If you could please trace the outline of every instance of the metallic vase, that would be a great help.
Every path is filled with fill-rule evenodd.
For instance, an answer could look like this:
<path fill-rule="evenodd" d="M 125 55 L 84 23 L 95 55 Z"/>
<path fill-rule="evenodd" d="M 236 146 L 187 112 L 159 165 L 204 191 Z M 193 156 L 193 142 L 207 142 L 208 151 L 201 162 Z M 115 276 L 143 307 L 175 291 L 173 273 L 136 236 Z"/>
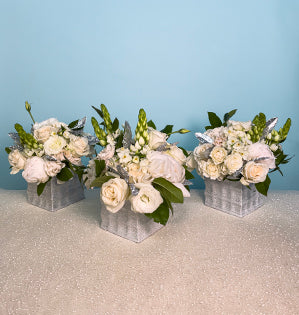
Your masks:
<path fill-rule="evenodd" d="M 127 201 L 123 208 L 116 213 L 112 213 L 106 209 L 105 205 L 101 202 L 101 218 L 100 227 L 105 230 L 112 233 L 132 241 L 138 243 L 142 241 L 163 227 L 164 226 L 160 224 L 155 222 L 151 218 L 147 217 L 143 214 L 133 212 L 130 207 L 130 203 Z"/>
<path fill-rule="evenodd" d="M 81 184 L 77 175 L 75 175 L 72 179 L 64 183 L 60 184 L 57 183 L 57 178 L 53 177 L 46 185 L 42 194 L 38 197 L 37 190 L 37 184 L 32 183 L 28 183 L 27 192 L 27 201 L 31 204 L 50 211 L 55 211 L 62 208 L 79 201 L 85 198 L 84 194 L 84 190 L 82 184 Z"/>
<path fill-rule="evenodd" d="M 247 215 L 263 205 L 266 201 L 266 197 L 258 192 L 253 184 L 250 185 L 250 189 L 242 184 L 238 181 L 228 181 L 230 180 L 221 181 L 213 180 L 205 178 L 204 180 L 205 184 L 205 205 L 235 216 L 242 217 Z"/>

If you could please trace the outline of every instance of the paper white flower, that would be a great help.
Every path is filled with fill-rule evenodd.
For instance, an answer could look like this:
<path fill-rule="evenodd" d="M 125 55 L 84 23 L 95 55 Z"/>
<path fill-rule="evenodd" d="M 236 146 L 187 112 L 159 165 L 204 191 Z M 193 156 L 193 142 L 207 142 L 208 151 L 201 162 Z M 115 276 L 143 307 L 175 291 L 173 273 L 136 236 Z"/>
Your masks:
<path fill-rule="evenodd" d="M 64 166 L 65 168 L 65 164 L 58 161 L 45 161 L 45 166 L 44 164 L 45 170 L 48 176 L 53 177 L 57 175 L 61 171 Z"/>
<path fill-rule="evenodd" d="M 10 174 L 15 174 L 19 172 L 20 170 L 24 169 L 26 161 L 26 157 L 19 151 L 18 150 L 14 150 L 10 152 L 8 156 L 8 160 L 10 164 L 12 167 Z"/>
<path fill-rule="evenodd" d="M 117 152 L 117 154 L 120 160 L 119 159 L 120 163 L 121 163 L 125 164 L 131 161 L 132 160 L 132 156 L 130 155 L 130 151 L 129 149 L 125 149 L 124 147 L 121 148 L 116 150 Z"/>
<path fill-rule="evenodd" d="M 154 150 L 155 149 L 159 147 L 159 146 L 167 143 L 166 141 L 168 137 L 167 134 L 161 132 L 154 129 L 150 127 L 148 128 L 149 132 L 149 139 L 148 144 L 149 148 Z"/>
<path fill-rule="evenodd" d="M 151 151 L 147 156 L 149 163 L 149 172 L 153 178 L 163 177 L 173 183 L 182 183 L 185 178 L 185 170 L 183 166 L 173 158 L 168 155 L 158 151 Z"/>
<path fill-rule="evenodd" d="M 23 178 L 29 183 L 36 183 L 38 184 L 47 182 L 49 178 L 45 170 L 45 162 L 42 158 L 35 156 L 30 158 L 26 161 L 26 163 L 24 169 L 22 173 Z"/>
<path fill-rule="evenodd" d="M 233 153 L 229 155 L 228 155 L 224 162 L 225 165 L 227 169 L 229 174 L 232 174 L 241 169 L 243 165 L 243 161 L 242 156 L 238 153 Z"/>
<path fill-rule="evenodd" d="M 218 146 L 215 146 L 212 150 L 210 154 L 210 156 L 214 163 L 215 164 L 217 165 L 222 163 L 225 159 L 227 155 L 227 151 L 222 147 Z"/>
<path fill-rule="evenodd" d="M 245 166 L 243 170 L 243 175 L 246 182 L 251 183 L 257 183 L 265 181 L 266 177 L 268 173 L 269 169 L 266 164 L 258 163 L 252 162 L 254 161 L 249 161 Z"/>
<path fill-rule="evenodd" d="M 155 211 L 163 202 L 163 200 L 161 196 L 159 191 L 154 188 L 151 184 L 146 184 L 138 183 L 140 184 L 136 184 L 136 187 L 140 189 L 138 195 L 130 197 L 132 211 L 140 213 L 151 213 Z"/>
<path fill-rule="evenodd" d="M 44 149 L 46 154 L 51 155 L 55 154 L 59 154 L 67 144 L 66 140 L 62 137 L 57 135 L 52 135 L 44 144 Z"/>
<path fill-rule="evenodd" d="M 129 192 L 129 188 L 125 180 L 118 178 L 113 178 L 108 181 L 102 185 L 101 192 L 101 198 L 106 207 L 109 212 L 115 213 L 121 209 L 124 206 L 126 198 L 128 197 Z"/>

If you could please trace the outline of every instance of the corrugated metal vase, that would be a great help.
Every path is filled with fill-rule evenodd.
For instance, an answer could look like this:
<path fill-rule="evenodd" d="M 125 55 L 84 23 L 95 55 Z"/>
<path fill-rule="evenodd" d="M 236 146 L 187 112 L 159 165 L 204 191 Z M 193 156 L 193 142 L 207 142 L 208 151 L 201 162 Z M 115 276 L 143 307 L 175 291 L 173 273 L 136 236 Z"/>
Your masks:
<path fill-rule="evenodd" d="M 127 201 L 124 207 L 116 213 L 112 213 L 106 209 L 105 205 L 101 201 L 101 218 L 100 227 L 105 230 L 134 242 L 138 243 L 142 241 L 163 227 L 164 226 L 153 221 L 153 219 L 147 217 L 143 214 L 139 213 L 136 213 L 131 210 L 130 203 Z"/>
<path fill-rule="evenodd" d="M 212 180 L 208 179 L 204 179 L 205 185 L 205 205 L 235 216 L 244 217 L 263 205 L 266 201 L 266 197 L 258 192 L 253 184 L 250 185 L 250 189 L 242 184 L 238 181 L 231 181 L 227 180 L 223 181 Z"/>
<path fill-rule="evenodd" d="M 55 211 L 65 207 L 69 205 L 79 201 L 85 198 L 84 194 L 84 190 L 82 185 L 79 180 L 76 174 L 72 179 L 62 184 L 57 184 L 57 178 L 53 177 L 46 185 L 42 194 L 38 197 L 37 190 L 37 184 L 32 183 L 28 183 L 27 190 L 27 199 L 29 203 L 38 207 L 45 209 L 49 211 Z"/>

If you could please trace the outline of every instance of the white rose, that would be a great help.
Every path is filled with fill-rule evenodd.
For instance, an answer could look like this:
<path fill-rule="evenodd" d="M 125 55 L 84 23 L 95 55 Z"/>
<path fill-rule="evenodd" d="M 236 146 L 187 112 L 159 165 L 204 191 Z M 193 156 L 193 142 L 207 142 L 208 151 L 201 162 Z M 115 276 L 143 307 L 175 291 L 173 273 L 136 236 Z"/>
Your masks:
<path fill-rule="evenodd" d="M 227 169 L 229 174 L 233 174 L 234 173 L 240 169 L 241 169 L 243 165 L 243 161 L 242 156 L 238 153 L 233 153 L 229 155 L 228 155 L 224 162 L 225 165 Z"/>
<path fill-rule="evenodd" d="M 266 144 L 258 142 L 251 144 L 248 148 L 247 153 L 248 151 L 247 158 L 249 160 L 253 160 L 261 158 L 265 158 L 265 160 L 261 160 L 257 162 L 264 164 L 269 168 L 274 168 L 276 167 L 275 162 L 275 158 L 272 151 L 270 149 Z"/>
<path fill-rule="evenodd" d="M 64 138 L 57 135 L 53 135 L 44 143 L 44 147 L 45 153 L 49 155 L 58 154 L 61 152 L 66 145 L 67 144 L 65 139 Z"/>
<path fill-rule="evenodd" d="M 266 177 L 268 173 L 269 169 L 267 166 L 267 165 L 260 163 L 256 163 L 252 161 L 251 161 L 247 163 L 246 164 L 243 170 L 243 175 L 245 180 L 249 183 L 257 183 L 265 181 Z"/>
<path fill-rule="evenodd" d="M 138 183 L 140 184 L 136 184 L 136 187 L 140 189 L 137 196 L 132 196 L 130 200 L 131 202 L 131 207 L 132 211 L 140 213 L 151 213 L 155 211 L 163 202 L 163 200 L 161 196 L 159 191 L 154 188 L 151 184 L 146 184 Z"/>
<path fill-rule="evenodd" d="M 142 167 L 140 163 L 133 163 L 135 162 L 131 163 L 127 166 L 127 170 L 130 177 L 134 183 L 146 183 L 151 181 L 151 176 L 148 172 L 146 167 Z"/>
<path fill-rule="evenodd" d="M 71 162 L 71 163 L 75 165 L 80 166 L 82 165 L 81 157 L 76 155 L 77 154 L 73 154 L 71 151 L 67 150 L 64 150 L 63 153 L 65 158 Z"/>
<path fill-rule="evenodd" d="M 154 179 L 155 178 L 162 177 L 168 180 L 173 183 L 182 183 L 185 178 L 185 170 L 183 166 L 178 162 L 170 156 L 161 152 L 157 151 L 152 151 L 146 156 L 149 162 L 149 166 L 148 170 Z"/>
<path fill-rule="evenodd" d="M 49 177 L 46 172 L 45 169 L 45 162 L 42 158 L 35 156 L 30 158 L 26 161 L 26 162 L 24 170 L 22 173 L 22 175 L 25 180 L 30 183 L 35 183 L 39 184 L 40 183 L 44 183 L 48 181 Z"/>
<path fill-rule="evenodd" d="M 76 136 L 74 136 L 74 135 L 70 137 L 70 144 L 69 142 L 68 148 L 76 153 L 76 155 L 81 156 L 85 156 L 89 154 L 90 152 L 90 148 L 88 143 L 88 139 L 84 137 Z"/>
<path fill-rule="evenodd" d="M 179 162 L 182 166 L 186 161 L 186 157 L 182 150 L 176 146 L 171 146 L 168 150 L 163 152 L 164 153 L 169 155 Z"/>
<path fill-rule="evenodd" d="M 53 177 L 57 175 L 62 169 L 64 166 L 65 168 L 65 164 L 58 161 L 46 161 L 45 164 L 45 170 L 48 176 Z"/>
<path fill-rule="evenodd" d="M 97 159 L 102 160 L 108 160 L 113 157 L 115 152 L 115 148 L 114 145 L 109 144 L 97 155 Z"/>
<path fill-rule="evenodd" d="M 129 188 L 125 180 L 118 178 L 113 178 L 108 181 L 102 185 L 101 192 L 101 198 L 103 202 L 106 206 L 107 210 L 113 213 L 115 213 L 121 209 L 124 205 L 125 201 L 129 194 Z"/>
<path fill-rule="evenodd" d="M 26 159 L 24 155 L 19 151 L 18 150 L 14 150 L 10 152 L 8 156 L 8 160 L 10 164 L 12 167 L 10 174 L 15 174 L 17 173 L 25 167 Z"/>
<path fill-rule="evenodd" d="M 167 143 L 166 141 L 168 137 L 167 134 L 161 132 L 154 129 L 150 127 L 148 128 L 149 132 L 149 140 L 148 144 L 149 148 L 154 150 L 159 147 L 159 146 Z"/>
<path fill-rule="evenodd" d="M 222 147 L 218 146 L 215 146 L 212 151 L 211 150 L 210 156 L 215 164 L 217 165 L 222 163 L 225 159 L 227 155 L 227 151 Z"/>
<path fill-rule="evenodd" d="M 205 171 L 210 179 L 215 180 L 221 175 L 220 172 L 220 170 L 218 165 L 214 164 L 212 160 L 209 160 L 205 165 L 206 168 Z"/>
<path fill-rule="evenodd" d="M 209 143 L 205 143 L 205 144 L 200 145 L 195 148 L 193 152 L 194 158 L 198 163 L 201 160 L 207 160 L 209 157 L 211 151 L 213 147 L 213 145 Z"/>

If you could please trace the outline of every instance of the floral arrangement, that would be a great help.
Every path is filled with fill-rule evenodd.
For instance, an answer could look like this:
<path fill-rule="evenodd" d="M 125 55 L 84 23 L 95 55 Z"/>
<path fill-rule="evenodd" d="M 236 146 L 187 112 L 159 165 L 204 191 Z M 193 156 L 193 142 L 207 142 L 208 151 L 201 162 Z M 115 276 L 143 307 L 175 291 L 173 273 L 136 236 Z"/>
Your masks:
<path fill-rule="evenodd" d="M 35 121 L 31 113 L 31 105 L 25 101 L 25 107 L 33 122 L 31 132 L 27 133 L 20 124 L 16 123 L 15 128 L 16 132 L 8 134 L 15 141 L 14 145 L 6 148 L 5 149 L 8 154 L 8 160 L 11 166 L 11 174 L 15 174 L 22 170 L 22 177 L 29 183 L 36 183 L 38 196 L 42 193 L 46 184 L 55 176 L 61 183 L 70 180 L 76 173 L 81 181 L 85 166 L 82 166 L 81 157 L 91 155 L 93 151 L 92 143 L 95 137 L 83 134 L 83 129 L 85 124 L 86 118 L 74 121 L 68 125 L 53 118 L 43 121 L 39 123 Z"/>
<path fill-rule="evenodd" d="M 283 152 L 281 143 L 286 140 L 291 124 L 291 120 L 289 117 L 283 127 L 277 131 L 274 128 L 277 122 L 277 118 L 273 118 L 267 121 L 265 114 L 260 113 L 251 121 L 244 122 L 229 120 L 236 113 L 236 109 L 224 115 L 223 122 L 214 112 L 208 112 L 210 125 L 205 127 L 206 132 L 195 134 L 201 143 L 194 150 L 193 154 L 197 171 L 202 177 L 220 181 L 227 180 L 236 180 L 249 187 L 250 184 L 255 184 L 256 189 L 262 194 L 266 196 L 271 181 L 268 175 L 271 172 L 278 171 L 282 174 L 279 165 L 287 163 L 290 159 Z"/>
<path fill-rule="evenodd" d="M 94 159 L 90 160 L 84 178 L 86 187 L 101 187 L 101 198 L 108 211 L 115 213 L 121 210 L 127 199 L 130 203 L 132 211 L 144 214 L 155 221 L 165 225 L 169 217 L 169 212 L 173 210 L 172 203 L 183 203 L 184 197 L 190 196 L 189 189 L 189 180 L 194 177 L 188 170 L 188 162 L 191 157 L 183 148 L 179 148 L 175 143 L 171 144 L 167 142 L 170 135 L 176 133 L 186 134 L 190 130 L 182 129 L 173 132 L 173 125 L 168 125 L 160 131 L 156 130 L 156 126 L 151 120 L 147 121 L 145 110 L 140 109 L 134 138 L 130 126 L 127 120 L 120 130 L 119 122 L 116 117 L 113 122 L 106 107 L 103 103 L 100 109 L 93 107 L 103 120 L 100 125 L 94 116 L 91 121 L 98 140 L 98 144 L 104 148 Z"/>

